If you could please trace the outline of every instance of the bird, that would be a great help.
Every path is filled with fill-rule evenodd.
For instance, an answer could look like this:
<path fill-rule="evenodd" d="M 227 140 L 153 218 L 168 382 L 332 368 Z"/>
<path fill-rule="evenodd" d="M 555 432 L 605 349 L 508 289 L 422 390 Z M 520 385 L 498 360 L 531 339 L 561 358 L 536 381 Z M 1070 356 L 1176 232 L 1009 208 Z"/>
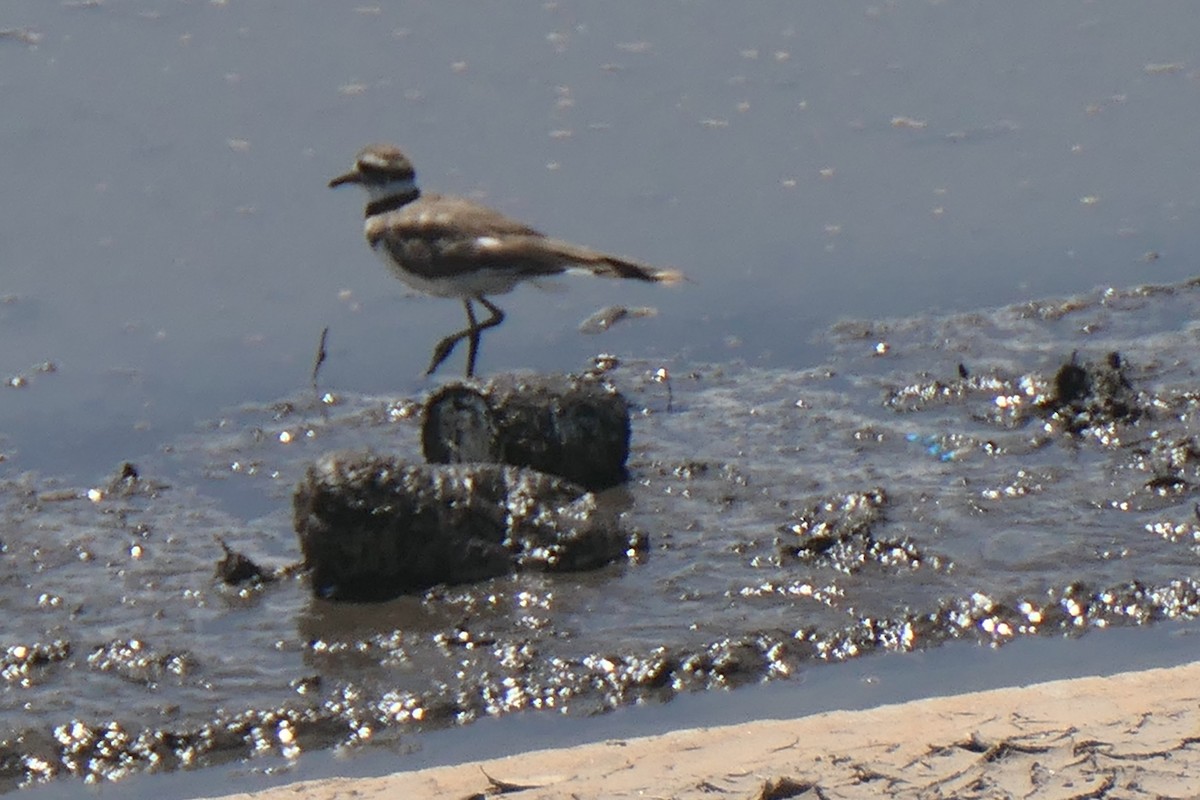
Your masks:
<path fill-rule="evenodd" d="M 508 293 L 519 284 L 571 272 L 583 272 L 607 278 L 623 278 L 652 283 L 676 284 L 685 278 L 677 269 L 663 269 L 554 238 L 485 205 L 463 197 L 422 192 L 417 183 L 413 164 L 401 149 L 391 144 L 370 144 L 357 153 L 351 170 L 329 181 L 330 189 L 354 183 L 367 192 L 364 229 L 366 241 L 393 274 L 410 287 L 428 295 L 462 300 L 469 326 L 442 339 L 436 344 L 426 375 L 432 375 L 464 338 L 468 343 L 466 378 L 474 378 L 482 331 L 501 325 L 506 315 L 488 296 Z M 491 316 L 479 322 L 474 303 L 483 306 Z"/>

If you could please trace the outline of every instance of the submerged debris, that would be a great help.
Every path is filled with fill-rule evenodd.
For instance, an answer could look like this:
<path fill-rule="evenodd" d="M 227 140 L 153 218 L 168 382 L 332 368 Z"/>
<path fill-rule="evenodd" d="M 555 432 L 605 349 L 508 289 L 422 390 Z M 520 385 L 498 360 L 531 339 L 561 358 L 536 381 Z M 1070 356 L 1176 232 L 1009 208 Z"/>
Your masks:
<path fill-rule="evenodd" d="M 97 647 L 88 655 L 86 661 L 89 668 L 101 672 L 110 672 L 134 683 L 155 684 L 171 675 L 177 682 L 187 677 L 195 667 L 196 659 L 189 652 L 161 652 L 138 639 L 112 641 L 105 645 Z"/>
<path fill-rule="evenodd" d="M 62 640 L 55 640 L 50 642 L 39 642 L 32 644 L 13 644 L 0 652 L 0 676 L 5 683 L 26 686 L 33 685 L 37 680 L 39 671 L 51 665 L 66 661 L 72 653 L 70 642 Z"/>
<path fill-rule="evenodd" d="M 897 412 L 911 413 L 939 407 L 981 402 L 985 404 L 973 417 L 1007 429 L 1018 428 L 1032 421 L 1043 420 L 1072 435 L 1136 422 L 1146 414 L 1146 403 L 1139 396 L 1126 374 L 1126 364 L 1118 352 L 1110 352 L 1101 362 L 1080 362 L 1076 353 L 1058 368 L 1052 377 L 1031 373 L 1022 375 L 972 374 L 960 362 L 957 379 L 949 380 L 919 376 L 911 382 L 887 392 L 883 405 Z"/>
<path fill-rule="evenodd" d="M 255 583 L 266 583 L 277 579 L 274 573 L 264 569 L 248 557 L 241 553 L 230 548 L 220 536 L 215 536 L 216 541 L 221 547 L 224 554 L 221 560 L 216 563 L 216 577 L 229 586 L 235 586 L 250 582 Z"/>
<path fill-rule="evenodd" d="M 103 486 L 90 489 L 85 494 L 93 502 L 115 499 L 128 499 L 140 496 L 152 497 L 168 488 L 167 485 L 144 477 L 138 467 L 130 462 L 122 462 Z"/>
<path fill-rule="evenodd" d="M 614 305 L 600 309 L 581 322 L 578 327 L 579 331 L 586 334 L 597 334 L 605 332 L 618 322 L 628 319 L 655 317 L 659 311 L 653 307 L 630 307 L 618 305 Z"/>
<path fill-rule="evenodd" d="M 881 488 L 865 492 L 854 492 L 819 502 L 779 529 L 784 536 L 779 543 L 781 553 L 786 557 L 808 563 L 818 561 L 841 572 L 851 574 L 871 563 L 893 567 L 917 568 L 928 561 L 935 568 L 950 568 L 949 561 L 939 556 L 926 557 L 915 543 L 908 539 L 892 540 L 878 536 L 873 529 L 881 520 L 889 498 Z"/>

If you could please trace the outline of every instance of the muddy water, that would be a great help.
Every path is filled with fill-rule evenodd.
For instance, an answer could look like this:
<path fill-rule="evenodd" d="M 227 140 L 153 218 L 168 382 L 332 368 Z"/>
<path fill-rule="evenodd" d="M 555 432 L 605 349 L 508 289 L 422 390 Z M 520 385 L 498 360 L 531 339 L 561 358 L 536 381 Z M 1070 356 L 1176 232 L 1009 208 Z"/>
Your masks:
<path fill-rule="evenodd" d="M 417 457 L 416 401 L 336 394 L 239 409 L 201 433 L 180 438 L 104 485 L 74 488 L 29 479 L 5 484 L 6 611 L 18 623 L 4 661 L 8 704 L 0 719 L 9 785 L 66 775 L 107 777 L 335 747 L 401 747 L 413 733 L 536 708 L 585 716 L 630 703 L 660 703 L 684 692 L 798 678 L 814 665 L 879 652 L 903 652 L 957 640 L 999 645 L 1020 636 L 1074 636 L 1098 627 L 1144 624 L 1199 615 L 1197 486 L 1200 482 L 1193 330 L 1200 288 L 1191 283 L 1093 294 L 962 315 L 841 324 L 829 332 L 830 362 L 798 372 L 695 363 L 625 362 L 609 372 L 638 408 L 625 525 L 649 535 L 649 553 L 590 574 L 515 576 L 374 605 L 340 606 L 312 598 L 302 575 L 240 592 L 213 580 L 217 535 L 264 564 L 285 565 L 296 553 L 287 513 L 289 493 L 310 458 L 331 449 L 371 446 Z M 1078 363 L 1119 350 L 1134 412 L 1118 420 L 1048 412 L 1056 374 L 1076 350 Z M 239 496 L 263 498 L 261 516 L 230 513 Z"/>
<path fill-rule="evenodd" d="M 0 10 L 0 143 L 6 156 L 0 220 L 0 476 L 3 636 L 0 766 L 5 788 L 53 776 L 120 776 L 135 772 L 347 747 L 406 748 L 411 733 L 535 706 L 578 714 L 715 687 L 795 679 L 813 665 L 873 652 L 1067 633 L 1194 614 L 1194 329 L 1199 216 L 1194 2 L 1090 3 L 731 5 L 716 0 L 673 6 L 530 2 L 499 5 L 8 0 Z M 324 189 L 362 143 L 382 138 L 405 145 L 427 187 L 472 194 L 553 233 L 686 270 L 692 281 L 675 293 L 597 281 L 552 294 L 521 290 L 502 300 L 510 319 L 483 344 L 482 371 L 583 369 L 601 349 L 620 358 L 611 378 L 638 406 L 627 524 L 653 543 L 645 558 L 584 576 L 527 576 L 370 607 L 337 608 L 312 600 L 299 576 L 244 595 L 212 580 L 221 538 L 270 567 L 296 559 L 287 509 L 291 487 L 309 459 L 334 447 L 367 446 L 416 456 L 414 408 L 431 385 L 418 379 L 432 344 L 461 320 L 452 303 L 408 296 L 372 259 L 361 240 L 359 199 Z M 1084 364 L 1121 352 L 1139 417 L 1081 427 L 1048 416 L 1040 399 L 1075 349 Z M 577 322 L 613 302 L 659 309 L 594 338 L 578 334 Z M 320 402 L 308 386 L 313 350 L 325 325 L 331 332 Z"/>

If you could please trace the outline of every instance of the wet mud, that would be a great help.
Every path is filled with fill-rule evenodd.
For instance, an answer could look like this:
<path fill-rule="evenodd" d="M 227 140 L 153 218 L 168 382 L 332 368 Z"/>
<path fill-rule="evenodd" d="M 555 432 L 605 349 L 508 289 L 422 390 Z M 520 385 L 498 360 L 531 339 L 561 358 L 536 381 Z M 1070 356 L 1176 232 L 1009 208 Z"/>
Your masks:
<path fill-rule="evenodd" d="M 574 482 L 589 490 L 608 489 L 625 481 L 631 429 L 627 400 L 599 374 L 589 374 L 579 377 L 555 375 L 498 376 L 481 385 L 452 383 L 436 392 L 425 404 L 421 434 L 422 450 L 429 463 L 501 463 L 530 468 Z"/>
<path fill-rule="evenodd" d="M 827 333 L 828 361 L 787 371 L 745 365 L 598 359 L 596 365 L 630 402 L 634 425 L 620 528 L 646 547 L 589 572 L 505 574 L 467 585 L 438 585 L 385 603 L 341 605 L 313 596 L 291 517 L 291 494 L 313 464 L 331 452 L 367 448 L 420 462 L 420 398 L 380 398 L 329 391 L 235 410 L 197 432 L 116 466 L 112 477 L 87 488 L 32 474 L 6 475 L 0 485 L 4 569 L 0 600 L 9 621 L 0 653 L 0 778 L 5 789 L 49 779 L 115 780 L 127 775 L 333 747 L 408 747 L 417 731 L 530 709 L 589 716 L 628 703 L 665 702 L 678 694 L 800 677 L 809 664 L 968 639 L 993 647 L 1020 636 L 1076 636 L 1096 627 L 1148 624 L 1200 615 L 1200 426 L 1200 363 L 1195 346 L 1200 287 L 1195 283 L 1106 291 L 954 316 L 843 322 Z"/>
<path fill-rule="evenodd" d="M 435 586 L 473 583 L 519 570 L 554 571 L 595 569 L 638 547 L 619 528 L 615 504 L 602 502 L 581 487 L 534 470 L 491 463 L 451 465 L 414 464 L 372 453 L 351 451 L 332 454 L 311 467 L 293 496 L 294 522 L 315 596 L 325 599 L 358 602 L 387 600 Z"/>

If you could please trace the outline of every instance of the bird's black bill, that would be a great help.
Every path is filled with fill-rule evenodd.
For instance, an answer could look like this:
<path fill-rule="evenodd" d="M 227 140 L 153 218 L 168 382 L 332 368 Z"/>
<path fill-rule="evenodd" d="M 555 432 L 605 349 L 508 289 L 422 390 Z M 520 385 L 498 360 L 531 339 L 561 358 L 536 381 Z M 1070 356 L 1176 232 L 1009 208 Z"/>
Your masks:
<path fill-rule="evenodd" d="M 349 183 L 357 183 L 361 182 L 361 177 L 360 173 L 356 171 L 353 171 L 337 177 L 328 182 L 328 188 L 336 188 L 339 186 Z"/>

